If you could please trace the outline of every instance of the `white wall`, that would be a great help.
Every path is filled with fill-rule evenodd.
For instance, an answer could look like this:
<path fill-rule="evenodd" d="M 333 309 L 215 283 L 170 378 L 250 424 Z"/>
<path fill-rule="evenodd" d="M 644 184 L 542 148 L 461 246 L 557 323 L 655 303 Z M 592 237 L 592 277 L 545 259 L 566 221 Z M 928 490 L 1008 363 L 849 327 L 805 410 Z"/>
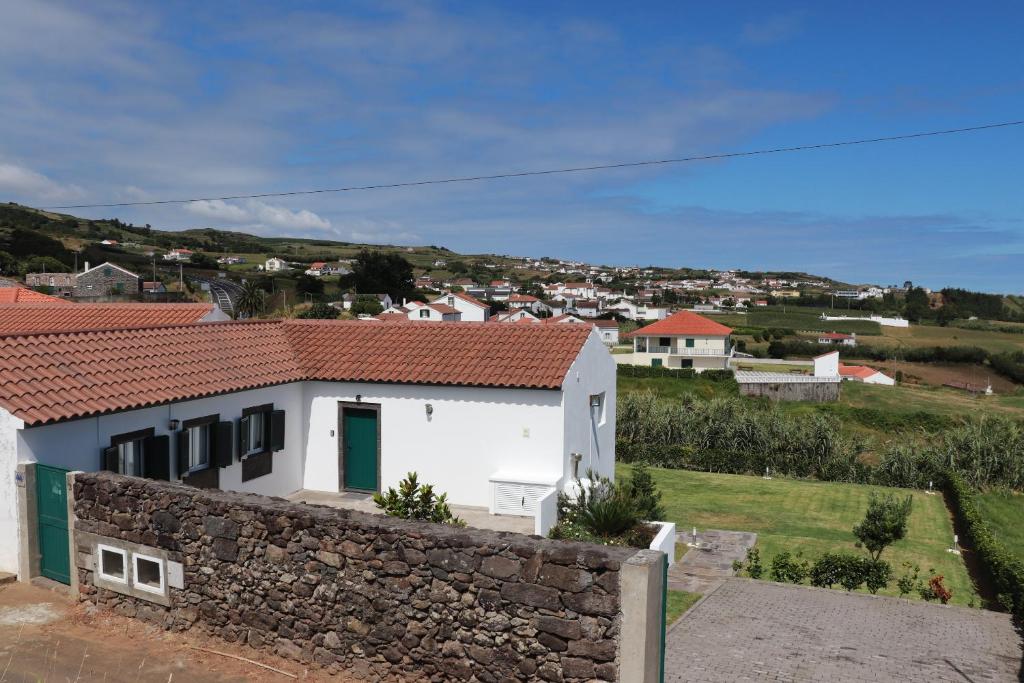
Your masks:
<path fill-rule="evenodd" d="M 220 470 L 220 488 L 271 495 L 282 495 L 301 488 L 303 467 L 305 410 L 301 383 L 293 383 L 172 404 L 29 428 L 17 432 L 18 462 L 36 462 L 72 470 L 95 471 L 101 469 L 101 449 L 110 446 L 110 438 L 116 435 L 152 427 L 157 435 L 168 433 L 171 437 L 170 452 L 173 463 L 176 452 L 176 437 L 168 429 L 170 419 L 185 420 L 217 413 L 223 421 L 236 421 L 244 408 L 270 403 L 286 412 L 285 449 L 274 454 L 273 473 L 242 483 L 241 478 L 241 463 L 237 461 L 231 466 Z M 0 441 L 6 432 L 0 424 Z"/>
<path fill-rule="evenodd" d="M 304 488 L 323 491 L 338 491 L 339 479 L 338 439 L 342 436 L 338 422 L 338 401 L 353 402 L 358 394 L 364 404 L 380 404 L 381 456 L 381 488 L 395 487 L 409 471 L 416 471 L 422 482 L 436 484 L 438 493 L 447 493 L 450 503 L 486 507 L 489 503 L 489 477 L 497 472 L 521 472 L 525 475 L 563 477 L 563 429 L 560 391 L 550 390 L 511 389 L 324 382 L 307 382 L 305 397 L 309 418 Z M 428 419 L 425 406 L 430 403 L 434 410 Z"/>
<path fill-rule="evenodd" d="M 563 402 L 565 431 L 564 468 L 566 475 L 563 486 L 571 481 L 572 470 L 571 453 L 578 453 L 583 456 L 579 465 L 579 474 L 582 478 L 590 468 L 605 476 L 614 480 L 616 401 L 616 365 L 608 349 L 601 340 L 597 331 L 592 329 L 591 334 L 576 360 L 571 367 L 563 384 Z M 593 415 L 590 408 L 590 396 L 604 392 L 604 416 Z"/>
<path fill-rule="evenodd" d="M 0 572 L 17 573 L 19 548 L 18 539 L 18 516 L 16 484 L 15 480 L 17 459 L 17 431 L 24 423 L 0 407 Z"/>
<path fill-rule="evenodd" d="M 431 303 L 441 303 L 452 306 L 461 313 L 461 321 L 468 322 L 485 322 L 488 320 L 490 313 L 489 307 L 481 307 L 473 304 L 457 296 L 450 297 L 447 293 L 431 300 Z"/>
<path fill-rule="evenodd" d="M 835 351 L 818 356 L 813 359 L 814 372 L 813 373 L 815 377 L 833 377 L 839 375 L 839 353 Z"/>

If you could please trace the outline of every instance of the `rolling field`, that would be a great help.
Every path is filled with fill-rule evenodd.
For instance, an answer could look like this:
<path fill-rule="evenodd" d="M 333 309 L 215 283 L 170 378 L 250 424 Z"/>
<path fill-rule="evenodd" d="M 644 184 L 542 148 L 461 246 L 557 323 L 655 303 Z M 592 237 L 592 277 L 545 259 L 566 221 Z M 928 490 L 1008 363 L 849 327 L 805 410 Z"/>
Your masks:
<path fill-rule="evenodd" d="M 662 493 L 668 520 L 676 523 L 678 528 L 719 529 L 756 532 L 763 564 L 767 571 L 774 556 L 782 551 L 801 552 L 810 561 L 827 551 L 865 552 L 855 547 L 851 528 L 862 519 L 870 491 L 893 492 L 899 496 L 913 495 L 914 501 L 907 538 L 888 548 L 881 557 L 893 566 L 894 581 L 883 594 L 898 595 L 894 580 L 905 571 L 901 564 L 906 561 L 919 564 L 923 576 L 932 569 L 945 577 L 946 585 L 953 590 L 952 603 L 961 605 L 978 604 L 978 596 L 961 558 L 946 551 L 952 540 L 952 524 L 941 496 L 922 492 L 849 484 L 777 479 L 652 468 L 652 473 Z M 621 464 L 617 466 L 617 477 L 628 474 L 630 466 Z"/>
<path fill-rule="evenodd" d="M 982 514 L 1000 541 L 1019 558 L 1024 562 L 1024 494 L 1007 492 L 994 491 L 981 494 L 977 497 L 978 505 Z"/>
<path fill-rule="evenodd" d="M 887 348 L 941 346 L 976 346 L 995 353 L 1024 350 L 1024 335 L 1004 332 L 965 329 L 954 327 L 943 327 L 932 325 L 912 325 L 908 328 L 896 328 L 884 327 L 880 336 L 866 337 L 857 341 L 867 346 Z"/>
<path fill-rule="evenodd" d="M 822 313 L 853 316 L 860 315 L 867 317 L 866 313 L 836 309 L 796 306 L 771 306 L 752 309 L 744 313 L 718 314 L 709 317 L 731 327 L 789 328 L 794 330 L 825 331 L 832 331 L 850 333 L 855 332 L 859 335 L 878 335 L 882 329 L 877 323 L 869 321 L 824 321 L 820 319 Z"/>

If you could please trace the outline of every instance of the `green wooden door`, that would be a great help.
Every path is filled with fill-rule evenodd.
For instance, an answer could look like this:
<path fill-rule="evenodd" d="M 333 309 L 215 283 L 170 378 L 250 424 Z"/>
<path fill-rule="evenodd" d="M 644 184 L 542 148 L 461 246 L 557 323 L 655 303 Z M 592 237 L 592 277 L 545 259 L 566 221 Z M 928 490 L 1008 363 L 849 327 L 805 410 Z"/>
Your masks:
<path fill-rule="evenodd" d="M 36 485 L 39 546 L 41 554 L 40 570 L 42 575 L 65 584 L 70 584 L 70 572 L 67 503 L 66 474 L 69 470 L 42 465 L 36 465 Z"/>
<path fill-rule="evenodd" d="M 378 483 L 378 428 L 377 421 L 378 415 L 375 410 L 351 408 L 343 408 L 344 485 L 346 489 L 376 491 Z"/>

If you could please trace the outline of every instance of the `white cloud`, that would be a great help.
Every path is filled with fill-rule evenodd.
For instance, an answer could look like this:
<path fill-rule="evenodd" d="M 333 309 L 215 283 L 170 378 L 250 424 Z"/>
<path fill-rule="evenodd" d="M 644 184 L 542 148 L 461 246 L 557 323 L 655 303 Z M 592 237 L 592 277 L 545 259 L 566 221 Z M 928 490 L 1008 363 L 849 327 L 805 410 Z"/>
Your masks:
<path fill-rule="evenodd" d="M 294 233 L 311 230 L 328 230 L 331 226 L 330 221 L 307 209 L 294 211 L 285 207 L 273 205 L 257 200 L 247 200 L 241 205 L 226 202 L 222 200 L 199 200 L 186 205 L 187 210 L 197 215 L 223 222 L 248 225 L 254 228 L 276 228 Z"/>
<path fill-rule="evenodd" d="M 68 200 L 80 198 L 85 194 L 82 188 L 73 184 L 61 184 L 42 174 L 25 167 L 10 163 L 0 163 L 0 189 L 26 198 L 39 199 L 50 201 L 57 200 Z"/>

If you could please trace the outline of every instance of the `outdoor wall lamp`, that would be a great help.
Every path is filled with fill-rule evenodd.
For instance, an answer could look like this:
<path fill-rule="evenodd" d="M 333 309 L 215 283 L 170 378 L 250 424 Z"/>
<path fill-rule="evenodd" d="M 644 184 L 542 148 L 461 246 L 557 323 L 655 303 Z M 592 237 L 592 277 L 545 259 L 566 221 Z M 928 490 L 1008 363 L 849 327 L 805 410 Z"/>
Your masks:
<path fill-rule="evenodd" d="M 180 423 L 178 419 L 173 418 L 169 420 L 168 427 L 170 431 L 177 431 Z"/>
<path fill-rule="evenodd" d="M 361 402 L 361 395 L 357 394 L 355 398 L 356 402 L 359 403 Z"/>
<path fill-rule="evenodd" d="M 425 406 L 425 408 L 426 414 L 428 418 L 433 415 L 433 408 L 432 404 L 428 403 Z"/>

